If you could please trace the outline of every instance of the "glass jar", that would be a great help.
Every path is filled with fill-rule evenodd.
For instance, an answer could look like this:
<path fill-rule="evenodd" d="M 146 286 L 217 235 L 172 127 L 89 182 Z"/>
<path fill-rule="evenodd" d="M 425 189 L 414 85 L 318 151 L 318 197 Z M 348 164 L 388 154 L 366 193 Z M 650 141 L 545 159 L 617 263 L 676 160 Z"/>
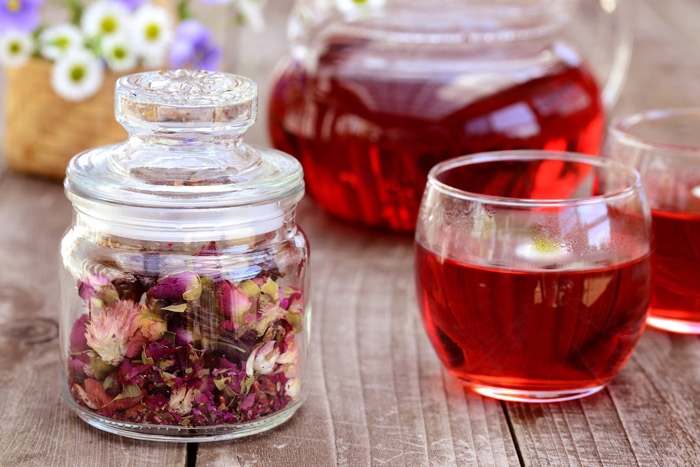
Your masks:
<path fill-rule="evenodd" d="M 604 102 L 609 106 L 615 102 L 625 76 L 631 47 L 625 26 L 628 16 L 619 12 L 626 2 L 600 2 L 600 23 L 611 27 L 583 33 L 585 50 L 566 37 L 568 31 L 580 29 L 582 16 L 576 14 L 575 0 L 379 0 L 357 1 L 298 0 L 290 24 L 290 51 L 278 65 L 270 106 L 270 132 L 275 147 L 298 157 L 304 167 L 309 192 L 322 208 L 341 218 L 373 226 L 382 226 L 401 231 L 413 231 L 428 171 L 439 161 L 465 154 L 497 150 L 538 149 L 597 154 L 604 124 Z M 607 38 L 599 46 L 614 57 L 595 62 L 611 62 L 608 85 L 601 89 L 584 57 L 598 35 Z M 589 8 L 585 14 L 596 8 L 594 2 L 585 2 Z"/>
<path fill-rule="evenodd" d="M 310 318 L 307 239 L 295 223 L 295 209 L 304 192 L 303 173 L 297 160 L 278 151 L 243 144 L 243 134 L 256 118 L 257 94 L 255 82 L 233 74 L 181 71 L 143 73 L 120 78 L 116 88 L 116 118 L 129 132 L 128 142 L 102 147 L 79 154 L 69 164 L 64 189 L 74 208 L 73 223 L 61 242 L 61 342 L 63 398 L 84 421 L 101 429 L 129 437 L 168 441 L 215 440 L 249 435 L 274 427 L 291 417 L 305 399 L 305 372 Z"/>

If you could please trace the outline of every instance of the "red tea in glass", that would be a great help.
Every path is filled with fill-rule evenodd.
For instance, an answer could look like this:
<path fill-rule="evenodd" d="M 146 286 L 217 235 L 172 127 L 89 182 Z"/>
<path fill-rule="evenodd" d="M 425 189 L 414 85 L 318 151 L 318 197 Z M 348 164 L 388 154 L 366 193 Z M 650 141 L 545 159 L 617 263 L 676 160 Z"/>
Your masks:
<path fill-rule="evenodd" d="M 611 124 L 604 152 L 606 156 L 631 165 L 640 172 L 652 214 L 652 226 L 655 248 L 651 259 L 652 267 L 652 290 L 650 314 L 648 324 L 657 328 L 678 333 L 700 334 L 700 109 L 673 109 L 669 110 L 655 110 L 616 119 Z"/>
<path fill-rule="evenodd" d="M 297 157 L 302 163 L 309 192 L 321 207 L 338 217 L 371 225 L 406 231 L 413 231 L 428 171 L 438 162 L 465 154 L 506 149 L 540 149 L 597 154 L 604 118 L 597 85 L 592 75 L 573 51 L 558 47 L 551 54 L 555 59 L 549 64 L 540 51 L 517 62 L 521 57 L 495 58 L 493 74 L 475 72 L 473 68 L 484 67 L 483 57 L 472 57 L 475 66 L 460 72 L 472 52 L 466 52 L 451 64 L 438 57 L 421 64 L 420 56 L 408 55 L 418 69 L 396 69 L 402 57 L 383 58 L 394 68 L 380 72 L 371 69 L 371 61 L 379 59 L 370 42 L 350 41 L 327 39 L 329 44 L 320 56 L 312 74 L 297 62 L 289 62 L 277 79 L 270 104 L 270 131 L 274 146 Z"/>
<path fill-rule="evenodd" d="M 571 271 L 517 270 L 484 267 L 443 258 L 419 245 L 416 254 L 417 287 L 423 312 L 422 318 L 433 346 L 451 374 L 483 388 L 480 392 L 488 395 L 488 387 L 503 387 L 523 391 L 536 392 L 542 389 L 564 393 L 589 389 L 594 392 L 616 375 L 626 361 L 641 334 L 648 305 L 649 285 L 649 258 L 643 257 L 628 263 L 599 269 Z"/>
<path fill-rule="evenodd" d="M 650 213 L 644 199 L 639 175 L 630 168 L 609 160 L 576 154 L 535 151 L 508 151 L 463 157 L 438 164 L 430 173 L 418 220 L 416 236 L 416 288 L 422 321 L 435 350 L 448 371 L 481 394 L 502 399 L 535 402 L 558 401 L 583 397 L 599 390 L 620 371 L 641 336 L 648 312 L 650 288 Z"/>
<path fill-rule="evenodd" d="M 649 324 L 667 328 L 673 322 L 677 323 L 676 327 L 668 330 L 689 331 L 694 327 L 691 323 L 700 323 L 700 214 L 687 214 L 652 210 L 652 226 L 655 243 L 655 250 L 652 257 L 653 275 L 651 308 L 652 314 L 649 319 Z"/>

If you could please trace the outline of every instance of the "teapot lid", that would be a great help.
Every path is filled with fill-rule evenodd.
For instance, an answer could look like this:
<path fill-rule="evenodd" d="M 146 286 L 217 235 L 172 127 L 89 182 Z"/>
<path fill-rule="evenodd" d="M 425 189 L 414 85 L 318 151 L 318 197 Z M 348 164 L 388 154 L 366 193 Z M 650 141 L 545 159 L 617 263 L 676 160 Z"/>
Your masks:
<path fill-rule="evenodd" d="M 548 36 L 557 31 L 569 19 L 577 0 L 433 0 L 429 2 L 418 0 L 366 0 L 362 2 L 347 0 L 324 4 L 310 0 L 299 0 L 290 24 L 290 37 L 294 40 L 305 40 L 309 28 L 316 29 L 324 34 L 355 37 L 378 42 L 402 44 L 475 44 L 511 42 Z M 309 36 L 316 39 L 316 32 Z"/>
<path fill-rule="evenodd" d="M 178 70 L 148 72 L 121 77 L 116 84 L 115 101 L 115 117 L 130 135 L 126 142 L 85 151 L 70 160 L 64 185 L 68 197 L 79 212 L 87 213 L 100 229 L 115 235 L 153 240 L 185 241 L 208 238 L 212 230 L 226 230 L 235 237 L 268 232 L 279 226 L 286 211 L 300 200 L 304 193 L 303 173 L 300 163 L 291 156 L 276 150 L 252 146 L 242 143 L 243 134 L 255 121 L 257 109 L 257 85 L 249 78 L 220 72 Z"/>

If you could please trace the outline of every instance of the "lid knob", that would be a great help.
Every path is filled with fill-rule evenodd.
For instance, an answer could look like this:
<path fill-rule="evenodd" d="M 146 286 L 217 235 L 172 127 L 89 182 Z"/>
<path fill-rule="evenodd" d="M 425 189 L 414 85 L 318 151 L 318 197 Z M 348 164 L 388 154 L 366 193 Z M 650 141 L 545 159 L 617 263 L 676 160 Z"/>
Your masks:
<path fill-rule="evenodd" d="M 139 128 L 181 132 L 231 132 L 242 135 L 254 122 L 257 115 L 257 87 L 254 81 L 241 76 L 218 72 L 183 70 L 154 71 L 124 76 L 117 81 L 115 93 L 115 113 L 117 121 L 129 130 Z"/>

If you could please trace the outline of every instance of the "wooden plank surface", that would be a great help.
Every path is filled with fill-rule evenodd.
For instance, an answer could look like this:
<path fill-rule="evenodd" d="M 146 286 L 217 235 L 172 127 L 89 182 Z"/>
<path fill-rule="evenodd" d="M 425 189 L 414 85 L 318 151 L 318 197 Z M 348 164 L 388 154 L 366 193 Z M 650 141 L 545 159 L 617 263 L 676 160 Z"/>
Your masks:
<path fill-rule="evenodd" d="M 57 311 L 57 242 L 70 221 L 70 207 L 58 185 L 4 173 L 0 162 L 0 371 L 0 465 L 194 465 L 209 466 L 384 465 L 431 466 L 588 465 L 700 465 L 700 339 L 647 330 L 629 363 L 607 389 L 588 399 L 560 404 L 534 405 L 495 402 L 469 392 L 442 368 L 428 341 L 417 314 L 412 273 L 412 238 L 372 232 L 330 218 L 305 200 L 300 207 L 299 220 L 311 240 L 312 250 L 313 333 L 309 367 L 310 398 L 293 419 L 270 432 L 241 440 L 201 444 L 188 450 L 185 445 L 140 442 L 102 433 L 84 424 L 61 402 L 58 382 Z M 700 8 L 691 0 L 639 0 L 635 8 L 637 37 L 630 78 L 614 114 L 654 107 L 700 104 L 700 54 L 690 26 L 700 20 Z M 238 55 L 236 70 L 261 82 L 261 120 L 249 141 L 260 144 L 266 143 L 264 104 L 270 68 L 284 47 L 282 25 L 292 0 L 271 0 L 270 35 L 252 35 Z M 254 53 L 264 43 L 266 54 Z"/>

